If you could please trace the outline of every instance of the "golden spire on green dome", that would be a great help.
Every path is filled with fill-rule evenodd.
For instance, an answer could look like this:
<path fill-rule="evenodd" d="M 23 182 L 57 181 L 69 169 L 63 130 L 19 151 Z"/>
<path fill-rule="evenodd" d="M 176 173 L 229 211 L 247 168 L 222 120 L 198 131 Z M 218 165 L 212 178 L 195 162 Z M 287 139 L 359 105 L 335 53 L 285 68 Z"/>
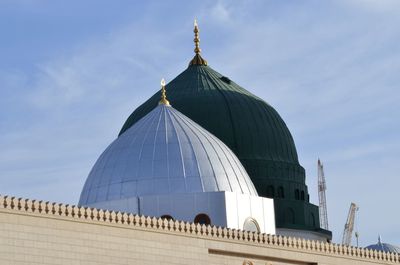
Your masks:
<path fill-rule="evenodd" d="M 195 39 L 194 37 L 195 48 L 194 50 L 195 54 L 194 58 L 191 60 L 189 65 L 207 65 L 207 61 L 201 57 L 200 52 L 201 54 L 201 50 L 199 46 L 200 41 L 199 34 L 199 30 L 196 18 L 194 21 L 194 27 Z"/>
<path fill-rule="evenodd" d="M 170 104 L 166 97 L 166 91 L 165 87 L 166 83 L 163 77 L 161 80 L 161 100 L 159 101 L 159 105 L 163 105 L 170 106 Z"/>

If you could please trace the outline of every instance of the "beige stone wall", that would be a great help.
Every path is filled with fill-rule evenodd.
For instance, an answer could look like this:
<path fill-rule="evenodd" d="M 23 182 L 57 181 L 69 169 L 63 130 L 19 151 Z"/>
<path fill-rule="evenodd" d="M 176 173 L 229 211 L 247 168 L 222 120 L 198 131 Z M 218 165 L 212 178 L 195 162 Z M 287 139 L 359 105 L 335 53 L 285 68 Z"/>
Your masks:
<path fill-rule="evenodd" d="M 400 264 L 400 259 L 398 255 L 383 253 L 364 249 L 270 235 L 251 233 L 223 228 L 196 225 L 188 223 L 124 214 L 52 203 L 5 197 L 0 197 L 0 265 L 23 264 L 123 264 L 234 264 L 272 265 L 279 264 L 361 264 Z"/>

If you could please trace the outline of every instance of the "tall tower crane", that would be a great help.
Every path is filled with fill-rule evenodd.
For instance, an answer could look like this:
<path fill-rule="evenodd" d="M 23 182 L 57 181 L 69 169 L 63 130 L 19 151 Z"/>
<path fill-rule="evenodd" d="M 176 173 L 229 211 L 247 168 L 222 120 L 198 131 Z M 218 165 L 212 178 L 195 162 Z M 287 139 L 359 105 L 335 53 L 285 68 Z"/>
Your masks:
<path fill-rule="evenodd" d="M 318 184 L 319 204 L 319 214 L 320 224 L 321 228 L 328 230 L 328 216 L 327 212 L 326 193 L 326 188 L 327 190 L 326 183 L 324 173 L 323 165 L 320 160 L 319 158 L 318 161 Z"/>
<path fill-rule="evenodd" d="M 354 224 L 356 216 L 356 211 L 360 210 L 359 209 L 359 208 L 355 203 L 351 203 L 347 219 L 344 229 L 342 241 L 342 244 L 347 246 L 351 245 L 352 236 L 354 228 Z M 358 233 L 356 233 L 357 240 L 358 242 Z"/>

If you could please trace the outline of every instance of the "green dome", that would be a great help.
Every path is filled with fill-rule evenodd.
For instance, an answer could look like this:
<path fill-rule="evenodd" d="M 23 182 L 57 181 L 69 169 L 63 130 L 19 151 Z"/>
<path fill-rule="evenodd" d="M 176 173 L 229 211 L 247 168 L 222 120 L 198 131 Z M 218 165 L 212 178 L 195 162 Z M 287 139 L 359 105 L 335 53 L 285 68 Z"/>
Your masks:
<path fill-rule="evenodd" d="M 286 125 L 275 109 L 261 99 L 252 94 L 229 79 L 215 71 L 208 66 L 200 65 L 194 65 L 189 67 L 166 86 L 169 100 L 174 107 L 215 135 L 231 148 L 245 166 L 250 175 L 254 175 L 253 182 L 259 182 L 266 178 L 273 179 L 290 178 L 304 185 L 304 169 L 299 165 L 296 148 L 292 137 Z M 160 96 L 159 91 L 134 111 L 125 123 L 120 133 L 124 132 L 140 119 L 157 106 Z M 297 180 L 294 175 L 301 175 Z M 288 175 L 285 171 L 291 171 Z M 259 189 L 263 190 L 262 184 Z"/>
<path fill-rule="evenodd" d="M 189 67 L 169 83 L 166 87 L 169 100 L 172 106 L 209 131 L 225 143 L 236 155 L 241 161 L 252 180 L 260 196 L 274 198 L 277 227 L 298 228 L 312 230 L 319 228 L 318 207 L 308 203 L 308 191 L 305 182 L 305 172 L 299 163 L 295 144 L 288 128 L 283 120 L 274 108 L 264 101 L 206 65 L 192 63 Z M 158 92 L 136 109 L 129 117 L 121 130 L 120 135 L 157 106 L 160 96 L 160 92 Z"/>
<path fill-rule="evenodd" d="M 218 137 L 240 156 L 240 159 L 250 162 L 256 160 L 273 161 L 298 165 L 298 157 L 293 139 L 286 125 L 275 109 L 261 99 L 252 94 L 229 79 L 207 66 L 201 65 L 189 67 L 166 86 L 169 100 L 174 107 L 195 121 Z M 124 132 L 145 115 L 157 106 L 160 96 L 159 91 L 133 112 L 124 125 L 120 133 Z"/>

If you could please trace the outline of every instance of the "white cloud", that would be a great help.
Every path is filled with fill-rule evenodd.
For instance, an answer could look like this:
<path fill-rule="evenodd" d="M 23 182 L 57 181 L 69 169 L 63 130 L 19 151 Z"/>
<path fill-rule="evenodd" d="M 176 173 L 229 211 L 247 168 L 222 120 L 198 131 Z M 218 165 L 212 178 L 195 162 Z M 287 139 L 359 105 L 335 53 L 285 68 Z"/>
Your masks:
<path fill-rule="evenodd" d="M 217 1 L 215 5 L 211 8 L 211 15 L 215 21 L 217 21 L 221 23 L 224 23 L 230 20 L 230 12 L 227 6 L 221 1 Z"/>
<path fill-rule="evenodd" d="M 134 25 L 128 27 L 113 35 L 103 37 L 103 40 L 95 40 L 81 48 L 69 57 L 60 58 L 54 61 L 46 62 L 37 67 L 38 72 L 34 82 L 34 86 L 31 94 L 32 100 L 37 106 L 44 107 L 50 107 L 56 105 L 66 105 L 83 100 L 88 98 L 103 101 L 108 98 L 107 94 L 117 90 L 124 91 L 130 86 L 142 82 L 143 77 L 159 76 L 157 67 L 161 66 L 160 62 L 152 63 L 152 58 L 156 53 L 162 58 L 166 53 L 161 36 L 144 28 L 140 29 Z M 136 36 L 147 39 L 139 42 L 132 36 Z M 150 51 L 147 45 L 151 45 L 154 49 Z"/>
<path fill-rule="evenodd" d="M 391 12 L 395 11 L 394 9 L 400 10 L 400 1 L 396 0 L 340 0 L 341 3 L 346 5 L 350 5 L 357 8 L 361 8 L 374 12 L 386 12 L 390 11 Z"/>

